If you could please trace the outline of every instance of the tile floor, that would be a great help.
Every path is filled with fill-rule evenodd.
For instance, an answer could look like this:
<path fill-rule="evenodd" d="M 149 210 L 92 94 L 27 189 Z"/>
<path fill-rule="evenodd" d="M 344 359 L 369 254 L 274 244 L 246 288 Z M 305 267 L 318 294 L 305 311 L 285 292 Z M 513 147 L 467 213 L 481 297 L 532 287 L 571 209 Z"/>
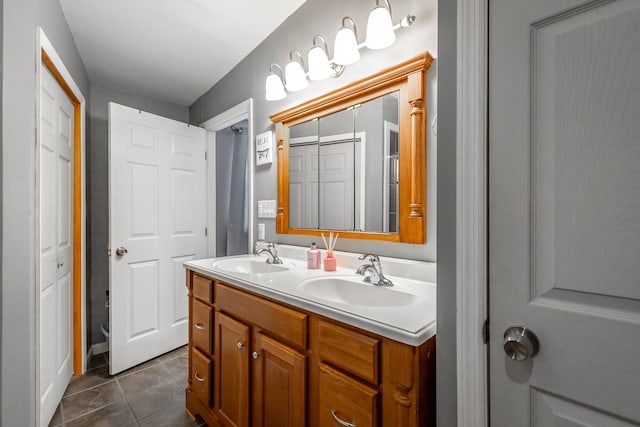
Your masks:
<path fill-rule="evenodd" d="M 108 374 L 107 354 L 100 354 L 91 359 L 86 374 L 72 379 L 49 426 L 76 427 L 80 426 L 103 427 L 195 427 L 203 425 L 202 420 L 194 421 L 185 413 L 185 392 L 188 364 L 187 347 L 185 346 L 151 360 L 114 376 Z"/>

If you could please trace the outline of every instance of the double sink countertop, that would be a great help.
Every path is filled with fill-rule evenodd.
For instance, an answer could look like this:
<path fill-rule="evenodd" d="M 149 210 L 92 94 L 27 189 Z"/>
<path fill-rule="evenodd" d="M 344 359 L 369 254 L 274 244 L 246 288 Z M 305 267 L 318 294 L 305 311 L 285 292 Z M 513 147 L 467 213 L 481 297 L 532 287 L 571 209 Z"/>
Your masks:
<path fill-rule="evenodd" d="M 409 345 L 418 346 L 436 334 L 436 263 L 381 257 L 381 263 L 384 275 L 395 284 L 391 287 L 381 287 L 363 282 L 364 276 L 354 274 L 359 266 L 368 262 L 357 259 L 359 254 L 334 251 L 338 266 L 335 272 L 327 272 L 322 269 L 307 269 L 306 258 L 307 248 L 278 244 L 277 249 L 283 265 L 266 264 L 267 255 L 246 255 L 205 259 L 186 262 L 183 266 L 204 275 L 228 283 L 244 290 L 324 316 L 334 319 Z"/>

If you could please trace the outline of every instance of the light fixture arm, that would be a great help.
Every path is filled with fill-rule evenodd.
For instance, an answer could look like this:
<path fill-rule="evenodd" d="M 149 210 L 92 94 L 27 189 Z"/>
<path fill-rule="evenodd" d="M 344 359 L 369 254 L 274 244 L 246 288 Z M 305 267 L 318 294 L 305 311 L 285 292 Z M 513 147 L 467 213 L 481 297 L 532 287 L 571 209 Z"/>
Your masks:
<path fill-rule="evenodd" d="M 346 27 L 346 23 L 349 22 L 351 23 L 351 26 L 357 42 L 358 38 L 358 37 L 356 25 L 354 20 L 349 16 L 345 16 L 342 20 L 342 27 Z"/>
<path fill-rule="evenodd" d="M 274 70 L 274 67 L 276 67 L 278 71 L 279 69 L 280 78 L 284 83 L 284 73 L 282 69 L 278 64 L 274 63 L 273 62 L 270 66 L 270 73 L 272 73 L 276 74 Z"/>
<path fill-rule="evenodd" d="M 323 36 L 319 35 L 315 35 L 312 42 L 312 46 L 315 47 L 317 46 L 318 47 L 324 48 L 325 54 L 326 52 L 327 57 L 330 57 L 327 44 L 326 41 Z M 321 40 L 322 45 L 318 45 L 316 42 L 317 38 Z"/>
<path fill-rule="evenodd" d="M 301 54 L 298 50 L 294 50 L 290 51 L 290 59 L 295 62 L 294 55 L 297 55 L 298 57 L 298 61 L 299 61 L 301 65 L 303 70 L 305 70 L 305 64 L 303 58 Z"/>
<path fill-rule="evenodd" d="M 389 11 L 390 16 L 394 16 L 392 14 L 392 9 L 389 0 L 384 0 L 384 1 L 386 4 L 386 6 Z M 376 6 L 380 6 L 380 0 L 376 0 Z"/>

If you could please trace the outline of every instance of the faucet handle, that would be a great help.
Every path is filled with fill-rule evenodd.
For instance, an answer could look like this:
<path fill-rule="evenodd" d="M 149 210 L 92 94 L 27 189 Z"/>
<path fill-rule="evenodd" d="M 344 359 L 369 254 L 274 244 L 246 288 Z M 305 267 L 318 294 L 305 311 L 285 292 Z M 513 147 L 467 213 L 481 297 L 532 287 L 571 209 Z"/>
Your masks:
<path fill-rule="evenodd" d="M 379 263 L 380 261 L 379 256 L 372 254 L 366 253 L 357 258 L 360 260 L 365 260 L 367 257 L 371 263 L 375 262 Z"/>

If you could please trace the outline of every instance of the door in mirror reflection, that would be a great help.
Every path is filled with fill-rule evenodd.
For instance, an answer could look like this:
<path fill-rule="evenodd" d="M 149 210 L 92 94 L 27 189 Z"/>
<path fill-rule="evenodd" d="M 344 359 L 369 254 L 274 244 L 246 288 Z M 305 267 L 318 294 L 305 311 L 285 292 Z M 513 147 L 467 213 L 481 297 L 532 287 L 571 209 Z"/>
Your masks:
<path fill-rule="evenodd" d="M 398 91 L 388 94 L 325 116 L 289 127 L 289 228 L 300 228 L 394 233 L 398 233 L 398 164 L 399 132 Z"/>
<path fill-rule="evenodd" d="M 320 198 L 319 207 L 319 229 L 354 230 L 354 206 L 357 202 L 355 196 L 356 171 L 354 165 L 354 118 L 352 108 L 319 118 L 318 126 L 319 136 L 319 194 Z"/>
<path fill-rule="evenodd" d="M 313 120 L 290 127 L 289 166 L 289 198 L 290 210 L 289 220 L 291 228 L 301 228 L 318 229 L 318 203 L 318 119 Z"/>

